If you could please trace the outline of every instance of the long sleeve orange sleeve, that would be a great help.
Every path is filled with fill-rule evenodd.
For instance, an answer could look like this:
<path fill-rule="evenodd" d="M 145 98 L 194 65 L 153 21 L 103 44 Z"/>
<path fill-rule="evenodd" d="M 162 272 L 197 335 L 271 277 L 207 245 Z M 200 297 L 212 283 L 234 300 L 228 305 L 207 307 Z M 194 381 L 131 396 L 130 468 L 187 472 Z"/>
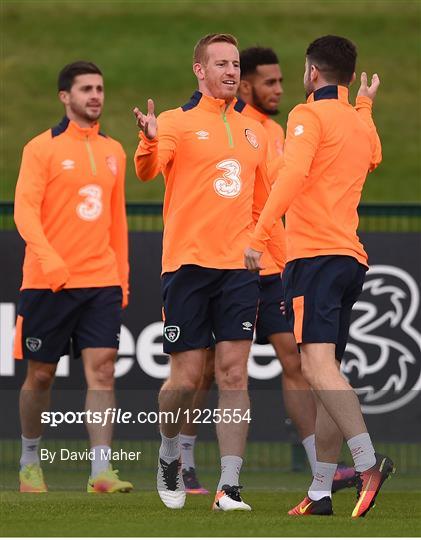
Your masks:
<path fill-rule="evenodd" d="M 268 177 L 266 166 L 261 165 L 257 170 L 256 175 L 253 204 L 253 220 L 256 224 L 269 197 L 271 190 L 271 184 Z M 284 268 L 285 264 L 285 257 L 286 243 L 284 226 L 280 218 L 274 222 L 268 237 L 267 247 L 273 259 L 279 268 Z"/>
<path fill-rule="evenodd" d="M 287 139 L 284 156 L 284 166 L 280 169 L 278 177 L 272 188 L 268 199 L 261 214 L 252 238 L 250 246 L 255 250 L 263 252 L 266 244 L 273 235 L 272 229 L 279 223 L 281 218 L 286 212 L 292 201 L 303 188 L 319 143 L 321 132 L 321 127 L 317 116 L 305 106 L 298 106 L 290 113 L 287 130 Z"/>
<path fill-rule="evenodd" d="M 178 140 L 178 130 L 170 113 L 173 111 L 168 111 L 161 114 L 158 118 L 158 135 L 153 139 L 148 139 L 143 132 L 138 133 L 140 141 L 134 158 L 136 174 L 140 180 L 147 181 L 152 179 L 165 170 L 166 166 L 171 163 L 174 157 Z"/>
<path fill-rule="evenodd" d="M 124 153 L 122 151 L 122 158 L 118 168 L 118 174 L 111 198 L 111 218 L 112 218 L 110 230 L 110 244 L 116 255 L 117 266 L 123 293 L 123 307 L 127 307 L 129 292 L 129 272 L 128 249 L 128 232 L 125 201 L 125 176 L 126 162 Z"/>
<path fill-rule="evenodd" d="M 40 263 L 42 270 L 49 285 L 53 291 L 59 290 L 64 286 L 70 275 L 65 263 L 61 257 L 53 248 L 46 238 L 41 221 L 42 204 L 47 183 L 47 164 L 34 143 L 30 143 L 24 148 L 19 176 L 16 188 L 14 217 L 17 229 L 29 248 L 33 251 Z"/>
<path fill-rule="evenodd" d="M 356 104 L 355 108 L 363 120 L 368 125 L 370 129 L 370 133 L 372 148 L 372 158 L 370 166 L 370 172 L 374 170 L 382 161 L 382 152 L 381 143 L 372 115 L 372 111 L 373 101 L 369 98 L 364 96 L 360 96 L 356 98 Z"/>

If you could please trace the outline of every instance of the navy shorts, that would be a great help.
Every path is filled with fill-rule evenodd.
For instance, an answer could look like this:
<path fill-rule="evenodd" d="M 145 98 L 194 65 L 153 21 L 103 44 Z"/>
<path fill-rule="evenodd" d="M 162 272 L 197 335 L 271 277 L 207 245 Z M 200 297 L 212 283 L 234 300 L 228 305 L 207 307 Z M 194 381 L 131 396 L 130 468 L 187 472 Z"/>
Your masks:
<path fill-rule="evenodd" d="M 54 294 L 50 289 L 26 289 L 21 291 L 19 295 L 15 342 L 15 359 L 27 359 L 49 363 L 57 363 L 61 355 L 69 354 L 71 339 L 74 356 L 78 357 L 82 349 L 90 347 L 97 348 L 101 347 L 118 349 L 120 329 L 122 317 L 122 291 L 120 286 L 111 286 L 107 287 L 81 288 L 64 289 Z"/>
<path fill-rule="evenodd" d="M 259 295 L 258 276 L 246 270 L 224 270 L 207 268 L 194 265 L 184 265 L 176 271 L 164 273 L 162 277 L 162 287 L 164 314 L 164 352 L 168 354 L 175 352 L 207 348 L 220 341 L 253 340 Z"/>
<path fill-rule="evenodd" d="M 268 337 L 273 334 L 280 333 L 292 333 L 292 329 L 289 324 L 286 317 L 281 311 L 280 307 L 283 300 L 283 284 L 280 274 L 260 276 L 260 299 L 256 327 L 256 338 L 255 343 L 263 345 L 269 343 Z"/>
<path fill-rule="evenodd" d="M 343 356 L 348 338 L 352 308 L 361 293 L 367 269 L 354 258 L 349 256 L 331 255 L 298 259 L 287 263 L 283 276 L 286 311 L 287 318 L 293 329 L 297 343 L 336 343 L 336 358 L 340 361 Z"/>

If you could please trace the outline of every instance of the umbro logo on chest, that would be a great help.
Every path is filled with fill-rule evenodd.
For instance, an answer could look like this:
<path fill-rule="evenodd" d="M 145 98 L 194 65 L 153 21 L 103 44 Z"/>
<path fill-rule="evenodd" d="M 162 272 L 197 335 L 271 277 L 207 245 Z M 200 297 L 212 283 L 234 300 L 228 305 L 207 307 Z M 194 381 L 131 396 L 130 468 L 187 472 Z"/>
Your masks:
<path fill-rule="evenodd" d="M 75 161 L 74 161 L 70 159 L 66 159 L 61 162 L 61 163 L 63 170 L 73 170 L 75 167 Z"/>
<path fill-rule="evenodd" d="M 197 135 L 198 140 L 209 140 L 209 134 L 207 131 L 203 130 L 198 130 L 200 131 L 195 132 L 196 137 Z"/>

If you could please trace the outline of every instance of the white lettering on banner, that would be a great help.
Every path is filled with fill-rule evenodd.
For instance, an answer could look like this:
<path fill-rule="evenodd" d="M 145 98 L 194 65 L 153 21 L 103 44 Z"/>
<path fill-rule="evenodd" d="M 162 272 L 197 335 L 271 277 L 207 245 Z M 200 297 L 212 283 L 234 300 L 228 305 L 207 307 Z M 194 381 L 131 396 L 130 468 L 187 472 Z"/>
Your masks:
<path fill-rule="evenodd" d="M 134 339 L 129 330 L 122 324 L 120 332 L 120 338 L 118 354 L 119 358 L 115 364 L 115 374 L 114 372 L 116 378 L 121 377 L 127 374 L 133 366 L 134 362 L 133 356 L 135 355 L 135 344 Z"/>
<path fill-rule="evenodd" d="M 166 379 L 169 375 L 170 370 L 169 365 L 169 356 L 167 364 L 160 364 L 155 361 L 155 356 L 163 356 L 163 347 L 162 342 L 156 342 L 157 338 L 162 337 L 164 322 L 156 322 L 147 326 L 141 333 L 137 342 L 136 353 L 137 351 L 137 359 L 142 370 L 151 377 L 161 379 Z"/>
<path fill-rule="evenodd" d="M 373 265 L 367 274 L 362 295 L 354 307 L 353 320 L 350 328 L 349 341 L 342 364 L 342 372 L 348 378 L 360 397 L 363 413 L 380 414 L 398 409 L 411 401 L 421 391 L 421 334 L 414 326 L 414 318 L 419 315 L 420 303 L 419 286 L 410 274 L 400 268 L 389 265 Z M 127 326 L 122 326 L 118 359 L 115 366 L 115 374 L 117 378 L 125 376 L 134 368 L 137 361 L 141 370 L 150 377 L 162 380 L 169 376 L 169 361 L 162 349 L 163 322 L 158 321 L 145 326 L 136 340 Z M 16 310 L 14 303 L 0 303 L 0 376 L 15 376 L 15 363 L 13 357 L 13 345 Z M 249 377 L 258 380 L 270 380 L 280 375 L 282 371 L 281 364 L 275 356 L 272 346 L 253 344 L 248 362 Z M 70 363 L 68 355 L 60 359 L 56 376 L 67 377 L 70 373 Z"/>
<path fill-rule="evenodd" d="M 14 376 L 14 359 L 13 350 L 15 327 L 15 305 L 12 303 L 1 303 L 0 306 L 0 376 Z"/>
<path fill-rule="evenodd" d="M 56 376 L 61 377 L 68 377 L 70 373 L 70 359 L 69 355 L 64 355 L 60 357 L 57 367 L 56 372 Z"/>
<path fill-rule="evenodd" d="M 276 377 L 280 375 L 282 371 L 282 367 L 280 362 L 276 356 L 273 348 L 271 344 L 263 345 L 253 344 L 251 348 L 250 355 L 248 361 L 248 373 L 250 377 L 259 380 L 268 380 Z M 273 358 L 270 362 L 265 365 L 261 365 L 254 359 L 258 357 Z"/>

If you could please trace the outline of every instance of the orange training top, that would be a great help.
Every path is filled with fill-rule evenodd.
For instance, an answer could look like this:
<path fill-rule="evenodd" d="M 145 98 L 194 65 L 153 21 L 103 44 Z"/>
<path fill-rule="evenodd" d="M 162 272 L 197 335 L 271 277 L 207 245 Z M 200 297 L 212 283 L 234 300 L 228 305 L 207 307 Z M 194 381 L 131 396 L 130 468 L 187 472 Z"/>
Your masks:
<path fill-rule="evenodd" d="M 271 185 L 276 180 L 279 168 L 283 165 L 284 130 L 279 124 L 249 104 L 246 104 L 243 100 L 238 99 L 234 109 L 243 114 L 260 122 L 267 132 L 269 145 L 268 148 L 268 175 Z M 280 246 L 282 253 L 283 263 L 281 266 L 277 265 L 267 250 L 263 253 L 261 263 L 263 270 L 260 271 L 260 276 L 278 274 L 282 272 L 285 266 L 286 258 L 286 239 L 282 221 L 279 228 L 283 233 Z"/>
<path fill-rule="evenodd" d="M 291 111 L 288 121 L 284 158 L 285 165 L 281 170 L 254 232 L 251 247 L 262 252 L 274 224 L 286 211 L 287 261 L 322 255 L 346 255 L 354 257 L 363 265 L 367 265 L 367 256 L 357 235 L 358 217 L 357 209 L 366 177 L 381 161 L 381 144 L 371 115 L 372 101 L 367 97 L 358 97 L 355 110 L 348 102 L 348 88 L 340 86 L 328 85 L 310 95 L 306 104 L 299 105 Z"/>
<path fill-rule="evenodd" d="M 142 180 L 153 179 L 161 170 L 164 175 L 166 187 L 164 203 L 164 226 L 162 272 L 176 271 L 182 265 L 191 264 L 218 269 L 244 269 L 243 248 L 249 241 L 253 229 L 270 191 L 270 184 L 267 175 L 267 138 L 264 128 L 257 122 L 235 111 L 232 103 L 227 106 L 224 100 L 212 98 L 196 91 L 189 102 L 182 107 L 162 113 L 158 119 L 158 137 L 149 141 L 141 131 L 139 145 L 134 157 L 137 176 Z M 277 230 L 271 232 L 273 239 L 268 246 L 277 261 L 282 260 L 277 238 Z"/>
<path fill-rule="evenodd" d="M 283 152 L 285 137 L 282 126 L 265 114 L 261 112 L 250 104 L 246 104 L 242 99 L 238 98 L 234 108 L 237 111 L 260 122 L 267 132 L 269 142 L 268 149 L 268 161 L 270 162 L 279 156 L 283 156 Z"/>
<path fill-rule="evenodd" d="M 64 288 L 95 287 L 122 285 L 125 304 L 128 292 L 128 241 L 124 189 L 125 167 L 125 155 L 120 143 L 100 133 L 98 123 L 90 128 L 82 128 L 65 117 L 59 125 L 37 136 L 25 146 L 15 195 L 15 221 L 19 232 L 26 243 L 22 289 L 33 288 L 58 290 L 64 284 Z"/>

